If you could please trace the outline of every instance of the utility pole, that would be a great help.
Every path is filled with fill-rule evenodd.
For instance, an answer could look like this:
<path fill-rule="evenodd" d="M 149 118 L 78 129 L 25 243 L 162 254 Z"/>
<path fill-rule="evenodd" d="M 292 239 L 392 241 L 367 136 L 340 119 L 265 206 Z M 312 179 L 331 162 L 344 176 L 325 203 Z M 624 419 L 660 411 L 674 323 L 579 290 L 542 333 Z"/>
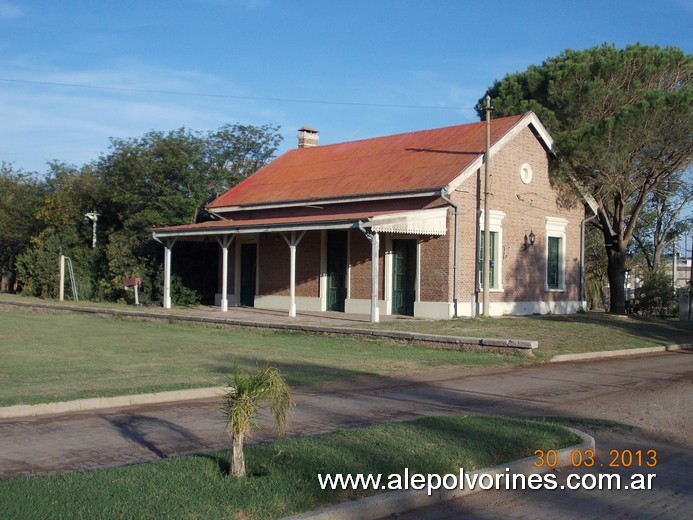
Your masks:
<path fill-rule="evenodd" d="M 483 316 L 487 317 L 491 314 L 489 312 L 490 296 L 489 292 L 490 286 L 490 186 L 490 135 L 491 111 L 492 111 L 490 95 L 486 95 L 486 135 L 485 158 L 484 204 L 484 234 L 483 257 L 483 284 L 482 288 L 483 294 Z"/>
<path fill-rule="evenodd" d="M 61 247 L 59 251 L 59 301 L 64 301 L 64 291 L 65 269 L 65 257 Z"/>
<path fill-rule="evenodd" d="M 97 236 L 96 231 L 97 233 L 97 227 L 98 215 L 95 210 L 89 213 L 85 214 L 85 218 L 92 221 L 92 248 L 96 247 Z"/>
<path fill-rule="evenodd" d="M 691 248 L 691 252 L 689 274 L 688 301 L 688 321 L 693 321 L 693 241 L 692 239 Z"/>

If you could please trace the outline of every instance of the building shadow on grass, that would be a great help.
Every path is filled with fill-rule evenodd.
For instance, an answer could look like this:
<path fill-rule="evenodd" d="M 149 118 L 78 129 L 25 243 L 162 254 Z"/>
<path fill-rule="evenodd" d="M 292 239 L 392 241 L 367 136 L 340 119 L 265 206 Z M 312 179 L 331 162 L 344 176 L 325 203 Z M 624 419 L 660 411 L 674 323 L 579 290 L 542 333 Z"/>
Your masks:
<path fill-rule="evenodd" d="M 689 343 L 693 333 L 693 322 L 689 322 L 651 318 L 645 318 L 630 316 L 617 316 L 605 313 L 590 312 L 586 314 L 533 316 L 528 318 L 541 321 L 561 323 L 591 324 L 611 330 L 615 333 L 637 338 L 645 338 L 660 342 L 663 346 L 675 343 Z"/>

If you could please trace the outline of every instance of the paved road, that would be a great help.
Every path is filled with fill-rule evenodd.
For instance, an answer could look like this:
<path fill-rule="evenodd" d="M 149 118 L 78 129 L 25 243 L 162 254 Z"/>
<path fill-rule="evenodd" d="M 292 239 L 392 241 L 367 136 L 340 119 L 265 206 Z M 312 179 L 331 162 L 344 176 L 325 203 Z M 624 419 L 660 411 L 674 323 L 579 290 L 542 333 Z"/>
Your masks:
<path fill-rule="evenodd" d="M 471 507 L 476 518 L 496 518 L 500 516 L 535 517 L 538 511 L 546 509 L 545 517 L 578 518 L 612 516 L 647 518 L 638 514 L 651 502 L 663 519 L 690 517 L 693 494 L 690 477 L 693 418 L 693 402 L 690 398 L 693 378 L 693 353 L 684 351 L 639 357 L 541 365 L 522 368 L 469 371 L 456 370 L 406 378 L 348 385 L 337 385 L 295 392 L 297 407 L 290 420 L 289 434 L 296 435 L 330 431 L 337 428 L 451 413 L 473 413 L 519 415 L 564 415 L 617 420 L 644 429 L 640 432 L 595 431 L 598 443 L 605 449 L 624 449 L 631 446 L 657 450 L 662 454 L 656 483 L 663 483 L 656 493 L 608 493 L 597 496 L 555 492 L 546 498 L 531 492 L 533 500 L 521 506 L 508 492 L 479 494 L 455 507 Z M 199 401 L 27 419 L 0 421 L 0 478 L 121 465 L 179 454 L 228 447 L 216 400 Z M 462 508 L 443 511 L 419 511 L 408 518 L 459 518 Z M 256 436 L 256 440 L 269 439 L 270 432 L 267 428 Z"/>
<path fill-rule="evenodd" d="M 559 486 L 565 485 L 568 474 L 588 475 L 586 482 L 593 483 L 593 478 L 608 473 L 618 473 L 626 484 L 634 474 L 654 474 L 651 490 L 568 490 L 485 491 L 436 506 L 403 513 L 397 516 L 398 520 L 481 520 L 502 518 L 519 519 L 601 519 L 605 518 L 652 519 L 673 519 L 693 518 L 693 481 L 690 474 L 693 469 L 693 439 L 691 429 L 693 422 L 693 382 L 690 372 L 685 375 L 687 363 L 682 365 L 682 378 L 677 380 L 662 380 L 660 363 L 653 364 L 653 371 L 657 371 L 657 380 L 646 386 L 636 384 L 621 386 L 614 391 L 580 401 L 566 403 L 554 410 L 566 415 L 594 416 L 639 426 L 635 428 L 600 428 L 593 425 L 575 425 L 593 436 L 596 442 L 598 467 L 588 469 L 562 468 L 556 472 Z M 656 450 L 658 464 L 654 467 L 609 468 L 609 463 L 615 455 L 612 450 L 618 453 Z"/>

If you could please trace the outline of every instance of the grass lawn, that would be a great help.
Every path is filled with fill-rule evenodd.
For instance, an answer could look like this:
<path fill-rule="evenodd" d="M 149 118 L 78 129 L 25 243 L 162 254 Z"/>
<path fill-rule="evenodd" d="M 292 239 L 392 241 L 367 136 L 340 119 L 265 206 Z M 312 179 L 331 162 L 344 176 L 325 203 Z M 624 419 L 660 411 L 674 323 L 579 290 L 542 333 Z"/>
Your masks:
<path fill-rule="evenodd" d="M 290 385 L 316 385 L 335 380 L 351 380 L 372 376 L 396 377 L 403 374 L 455 367 L 500 366 L 532 362 L 525 357 L 483 352 L 464 352 L 430 349 L 387 340 L 370 340 L 302 333 L 264 331 L 252 329 L 229 329 L 160 322 L 148 322 L 75 313 L 62 314 L 4 311 L 0 313 L 0 328 L 2 336 L 0 343 L 0 405 L 27 404 L 83 398 L 221 385 L 229 383 L 231 366 L 235 363 L 248 368 L 267 362 L 281 369 Z"/>
<path fill-rule="evenodd" d="M 277 518 L 339 502 L 355 499 L 381 491 L 320 490 L 317 474 L 362 473 L 383 474 L 383 485 L 391 474 L 402 475 L 407 467 L 410 473 L 459 474 L 460 467 L 469 471 L 532 455 L 535 449 L 555 449 L 577 443 L 578 438 L 560 426 L 545 422 L 475 416 L 471 417 L 432 417 L 410 422 L 380 425 L 362 429 L 341 430 L 325 435 L 286 439 L 269 444 L 246 447 L 247 479 L 225 477 L 229 452 L 223 452 L 172 458 L 153 463 L 90 472 L 0 481 L 0 517 L 13 519 L 54 518 L 233 518 L 246 520 Z"/>
<path fill-rule="evenodd" d="M 685 322 L 673 320 L 645 319 L 615 316 L 603 313 L 587 313 L 571 315 L 556 315 L 463 319 L 440 321 L 416 320 L 398 320 L 374 325 L 381 329 L 400 330 L 475 337 L 525 339 L 538 341 L 539 347 L 534 353 L 538 360 L 547 360 L 556 355 L 586 352 L 604 351 L 687 343 L 693 342 L 693 322 Z"/>
<path fill-rule="evenodd" d="M 228 329 L 162 322 L 147 322 L 74 313 L 61 314 L 3 311 L 0 315 L 1 342 L 0 347 L 0 406 L 221 385 L 228 383 L 231 366 L 235 363 L 248 368 L 267 362 L 281 369 L 291 386 L 317 385 L 336 380 L 354 380 L 366 377 L 396 377 L 413 373 L 457 367 L 498 367 L 545 361 L 558 354 L 634 348 L 692 342 L 693 323 L 687 322 L 625 318 L 595 313 L 564 316 L 536 316 L 445 320 L 394 320 L 375 325 L 380 328 L 465 336 L 539 340 L 535 358 L 487 352 L 464 352 L 431 349 L 383 339 L 366 339 L 293 332 L 276 332 L 242 328 Z"/>

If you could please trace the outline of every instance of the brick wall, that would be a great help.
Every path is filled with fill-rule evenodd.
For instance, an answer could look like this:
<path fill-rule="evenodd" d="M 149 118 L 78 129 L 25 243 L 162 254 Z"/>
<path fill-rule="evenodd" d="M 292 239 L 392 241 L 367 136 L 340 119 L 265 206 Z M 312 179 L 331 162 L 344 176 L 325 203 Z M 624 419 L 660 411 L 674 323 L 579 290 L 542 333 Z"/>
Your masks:
<path fill-rule="evenodd" d="M 320 290 L 319 283 L 320 279 L 321 253 L 322 242 L 321 237 L 321 231 L 308 231 L 303 237 L 297 248 L 296 263 L 296 296 L 320 297 Z M 287 280 L 289 276 L 287 268 Z M 288 250 L 286 243 L 285 246 Z"/>
<path fill-rule="evenodd" d="M 283 295 L 288 296 L 290 292 L 290 252 L 289 247 L 283 237 L 278 233 L 260 234 L 258 251 L 259 257 L 259 295 Z M 320 258 L 321 250 L 321 231 L 312 231 L 306 233 L 298 245 L 296 252 L 296 296 L 319 297 Z"/>
<path fill-rule="evenodd" d="M 350 257 L 350 297 L 353 299 L 370 299 L 371 295 L 371 243 L 361 231 L 353 231 L 349 231 Z M 380 242 L 378 272 L 379 299 L 384 299 L 384 260 L 385 242 L 384 237 L 381 233 Z"/>
<path fill-rule="evenodd" d="M 502 222 L 502 242 L 498 252 L 502 262 L 501 282 L 503 287 L 503 292 L 491 292 L 491 302 L 550 301 L 578 300 L 579 288 L 580 224 L 584 214 L 582 206 L 567 209 L 559 204 L 556 191 L 551 187 L 548 176 L 548 158 L 545 150 L 530 129 L 526 128 L 499 152 L 491 157 L 491 190 L 490 209 L 504 212 L 505 216 Z M 461 185 L 454 198 L 462 204 L 460 239 L 461 248 L 460 267 L 460 299 L 468 299 L 475 289 L 476 241 L 476 225 L 479 207 L 483 208 L 483 168 Z M 565 262 L 565 292 L 545 292 L 546 268 L 546 216 L 567 219 Z M 520 178 L 520 167 L 526 163 L 531 166 L 533 173 L 531 182 L 525 185 Z M 535 245 L 524 251 L 524 235 L 535 232 L 536 240 Z"/>
<path fill-rule="evenodd" d="M 448 217 L 448 233 L 443 236 L 421 236 L 419 249 L 420 255 L 420 294 L 418 299 L 422 301 L 452 301 L 452 281 L 453 247 L 452 241 L 453 219 Z"/>

